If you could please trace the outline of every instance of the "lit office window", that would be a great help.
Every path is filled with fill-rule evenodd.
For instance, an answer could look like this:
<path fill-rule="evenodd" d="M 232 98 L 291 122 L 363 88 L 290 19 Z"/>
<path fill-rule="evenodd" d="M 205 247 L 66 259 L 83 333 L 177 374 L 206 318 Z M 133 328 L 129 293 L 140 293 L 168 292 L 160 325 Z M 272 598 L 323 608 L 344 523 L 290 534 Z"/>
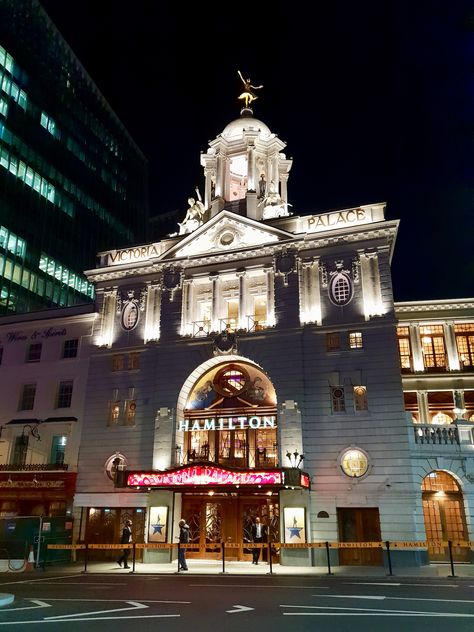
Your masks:
<path fill-rule="evenodd" d="M 41 114 L 40 124 L 53 136 L 57 136 L 56 124 L 54 120 L 50 117 L 43 111 Z"/>
<path fill-rule="evenodd" d="M 5 98 L 0 98 L 0 114 L 4 116 L 6 118 L 8 114 L 8 104 Z"/>
<path fill-rule="evenodd" d="M 359 349 L 363 348 L 363 341 L 362 332 L 350 332 L 349 335 L 349 347 L 352 349 Z"/>

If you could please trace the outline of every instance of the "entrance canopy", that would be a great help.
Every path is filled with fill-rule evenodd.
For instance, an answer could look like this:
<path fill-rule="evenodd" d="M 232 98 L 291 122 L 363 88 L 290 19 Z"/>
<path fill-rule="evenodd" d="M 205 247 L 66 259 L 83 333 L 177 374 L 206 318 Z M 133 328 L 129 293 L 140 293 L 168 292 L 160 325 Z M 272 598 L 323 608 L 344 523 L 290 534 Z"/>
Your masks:
<path fill-rule="evenodd" d="M 242 489 L 265 489 L 269 490 L 290 488 L 295 489 L 310 489 L 310 476 L 296 468 L 250 469 L 223 468 L 212 464 L 202 463 L 179 467 L 163 471 L 137 471 L 123 472 L 124 478 L 122 485 L 117 480 L 117 485 L 139 490 L 160 489 L 188 490 L 205 489 L 235 490 Z"/>

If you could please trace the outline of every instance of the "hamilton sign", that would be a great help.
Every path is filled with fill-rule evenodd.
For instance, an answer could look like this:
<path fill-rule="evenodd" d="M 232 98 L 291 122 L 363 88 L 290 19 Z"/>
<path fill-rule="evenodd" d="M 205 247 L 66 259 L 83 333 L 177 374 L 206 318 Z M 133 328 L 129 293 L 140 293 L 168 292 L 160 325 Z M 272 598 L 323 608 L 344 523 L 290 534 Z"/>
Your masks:
<path fill-rule="evenodd" d="M 253 429 L 273 429 L 277 427 L 276 418 L 274 415 L 266 416 L 244 416 L 226 417 L 217 417 L 194 419 L 186 419 L 178 421 L 178 431 L 192 431 L 237 430 L 243 430 L 248 428 Z"/>

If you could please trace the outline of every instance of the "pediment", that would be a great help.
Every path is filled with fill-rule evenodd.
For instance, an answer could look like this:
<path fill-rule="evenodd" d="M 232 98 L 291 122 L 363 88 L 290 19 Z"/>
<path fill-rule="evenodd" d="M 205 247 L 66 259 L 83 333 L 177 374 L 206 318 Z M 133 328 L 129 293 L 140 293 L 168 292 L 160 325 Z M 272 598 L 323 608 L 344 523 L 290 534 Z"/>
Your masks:
<path fill-rule="evenodd" d="M 171 257 L 179 258 L 238 250 L 270 244 L 290 238 L 292 234 L 287 232 L 235 214 L 229 211 L 224 210 L 192 233 L 186 236 L 163 255 L 167 260 Z"/>

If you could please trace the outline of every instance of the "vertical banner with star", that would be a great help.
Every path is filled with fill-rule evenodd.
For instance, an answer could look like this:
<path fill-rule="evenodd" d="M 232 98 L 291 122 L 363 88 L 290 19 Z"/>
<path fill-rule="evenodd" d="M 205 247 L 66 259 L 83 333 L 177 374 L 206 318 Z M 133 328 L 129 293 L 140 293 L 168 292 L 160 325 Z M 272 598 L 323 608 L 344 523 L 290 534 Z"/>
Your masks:
<path fill-rule="evenodd" d="M 167 529 L 168 507 L 164 506 L 159 507 L 150 507 L 149 512 L 148 537 L 148 542 L 166 542 Z"/>
<path fill-rule="evenodd" d="M 305 514 L 305 507 L 284 507 L 284 524 L 285 528 L 284 533 L 284 543 L 306 543 Z"/>

